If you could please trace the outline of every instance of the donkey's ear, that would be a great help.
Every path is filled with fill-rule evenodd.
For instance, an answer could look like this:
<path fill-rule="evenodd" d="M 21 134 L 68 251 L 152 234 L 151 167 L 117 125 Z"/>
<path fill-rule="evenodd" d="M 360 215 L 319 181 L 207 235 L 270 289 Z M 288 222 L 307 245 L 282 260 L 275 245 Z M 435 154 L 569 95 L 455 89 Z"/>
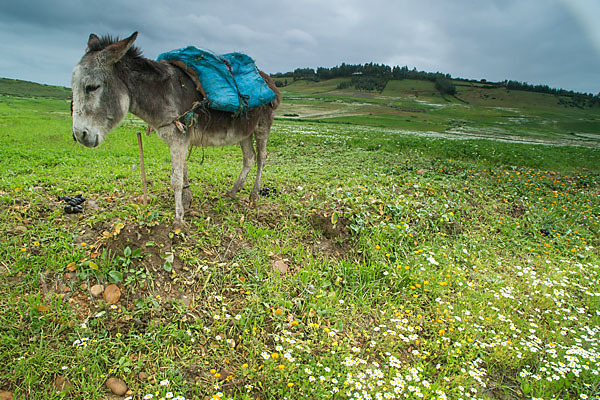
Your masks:
<path fill-rule="evenodd" d="M 110 45 L 103 50 L 102 54 L 106 61 L 113 64 L 119 61 L 127 52 L 131 47 L 136 39 L 138 33 L 134 32 L 131 36 L 127 38 Z"/>
<path fill-rule="evenodd" d="M 92 50 L 90 49 L 97 48 L 100 44 L 100 40 L 97 35 L 96 35 L 93 33 L 91 33 L 89 37 L 87 47 L 86 52 Z"/>

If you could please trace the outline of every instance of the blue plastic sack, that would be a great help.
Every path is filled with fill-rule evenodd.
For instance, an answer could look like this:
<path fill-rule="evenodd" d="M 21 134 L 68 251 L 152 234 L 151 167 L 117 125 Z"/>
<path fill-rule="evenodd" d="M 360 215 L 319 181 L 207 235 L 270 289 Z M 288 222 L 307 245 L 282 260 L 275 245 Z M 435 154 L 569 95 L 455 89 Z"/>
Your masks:
<path fill-rule="evenodd" d="M 198 90 L 203 90 L 210 108 L 227 112 L 240 113 L 269 103 L 275 99 L 276 95 L 268 86 L 260 74 L 252 58 L 242 53 L 230 53 L 223 55 L 217 55 L 209 51 L 196 48 L 192 46 L 167 52 L 160 54 L 157 60 L 176 61 L 183 64 L 194 71 L 201 86 Z"/>

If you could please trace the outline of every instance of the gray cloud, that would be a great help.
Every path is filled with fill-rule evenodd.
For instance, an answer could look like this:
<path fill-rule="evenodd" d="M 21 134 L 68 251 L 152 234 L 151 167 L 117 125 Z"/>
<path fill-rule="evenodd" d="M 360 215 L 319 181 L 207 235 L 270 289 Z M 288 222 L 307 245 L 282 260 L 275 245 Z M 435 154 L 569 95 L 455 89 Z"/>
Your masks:
<path fill-rule="evenodd" d="M 406 1 L 402 0 L 319 0 L 261 0 L 250 2 L 223 0 L 218 2 L 183 0 L 160 1 L 154 0 L 120 2 L 116 0 L 79 2 L 74 0 L 34 1 L 23 0 L 4 5 L 0 20 L 0 76 L 31 80 L 50 84 L 69 85 L 71 69 L 83 54 L 89 33 L 108 33 L 124 37 L 136 30 L 140 32 L 137 43 L 147 57 L 154 58 L 161 52 L 192 44 L 218 52 L 242 51 L 256 59 L 258 66 L 268 72 L 288 71 L 298 67 L 334 66 L 343 62 L 354 63 L 374 62 L 415 67 L 422 70 L 446 72 L 458 77 L 495 80 L 512 79 L 595 93 L 600 92 L 600 28 L 594 23 L 600 16 L 600 8 L 594 0 L 459 0 L 450 2 L 439 0 Z"/>

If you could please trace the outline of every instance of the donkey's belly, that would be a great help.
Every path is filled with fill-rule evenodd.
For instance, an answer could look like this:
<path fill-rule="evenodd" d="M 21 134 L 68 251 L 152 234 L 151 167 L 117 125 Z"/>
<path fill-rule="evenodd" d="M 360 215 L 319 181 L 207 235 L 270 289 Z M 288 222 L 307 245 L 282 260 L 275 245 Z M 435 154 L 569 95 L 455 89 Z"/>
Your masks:
<path fill-rule="evenodd" d="M 233 128 L 218 130 L 213 131 L 211 130 L 203 132 L 199 129 L 195 129 L 192 137 L 191 144 L 195 146 L 218 146 L 233 145 L 238 143 L 247 136 L 249 136 L 249 134 Z"/>

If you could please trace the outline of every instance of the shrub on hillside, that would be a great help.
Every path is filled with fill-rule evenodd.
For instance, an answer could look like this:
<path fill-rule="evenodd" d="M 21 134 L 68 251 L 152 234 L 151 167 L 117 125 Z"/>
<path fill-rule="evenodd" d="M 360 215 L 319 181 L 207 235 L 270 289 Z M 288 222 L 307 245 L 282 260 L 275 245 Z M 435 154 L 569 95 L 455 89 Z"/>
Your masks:
<path fill-rule="evenodd" d="M 455 95 L 456 93 L 456 88 L 452 81 L 448 79 L 440 77 L 437 77 L 435 81 L 435 88 L 443 95 L 447 94 L 448 95 Z"/>

